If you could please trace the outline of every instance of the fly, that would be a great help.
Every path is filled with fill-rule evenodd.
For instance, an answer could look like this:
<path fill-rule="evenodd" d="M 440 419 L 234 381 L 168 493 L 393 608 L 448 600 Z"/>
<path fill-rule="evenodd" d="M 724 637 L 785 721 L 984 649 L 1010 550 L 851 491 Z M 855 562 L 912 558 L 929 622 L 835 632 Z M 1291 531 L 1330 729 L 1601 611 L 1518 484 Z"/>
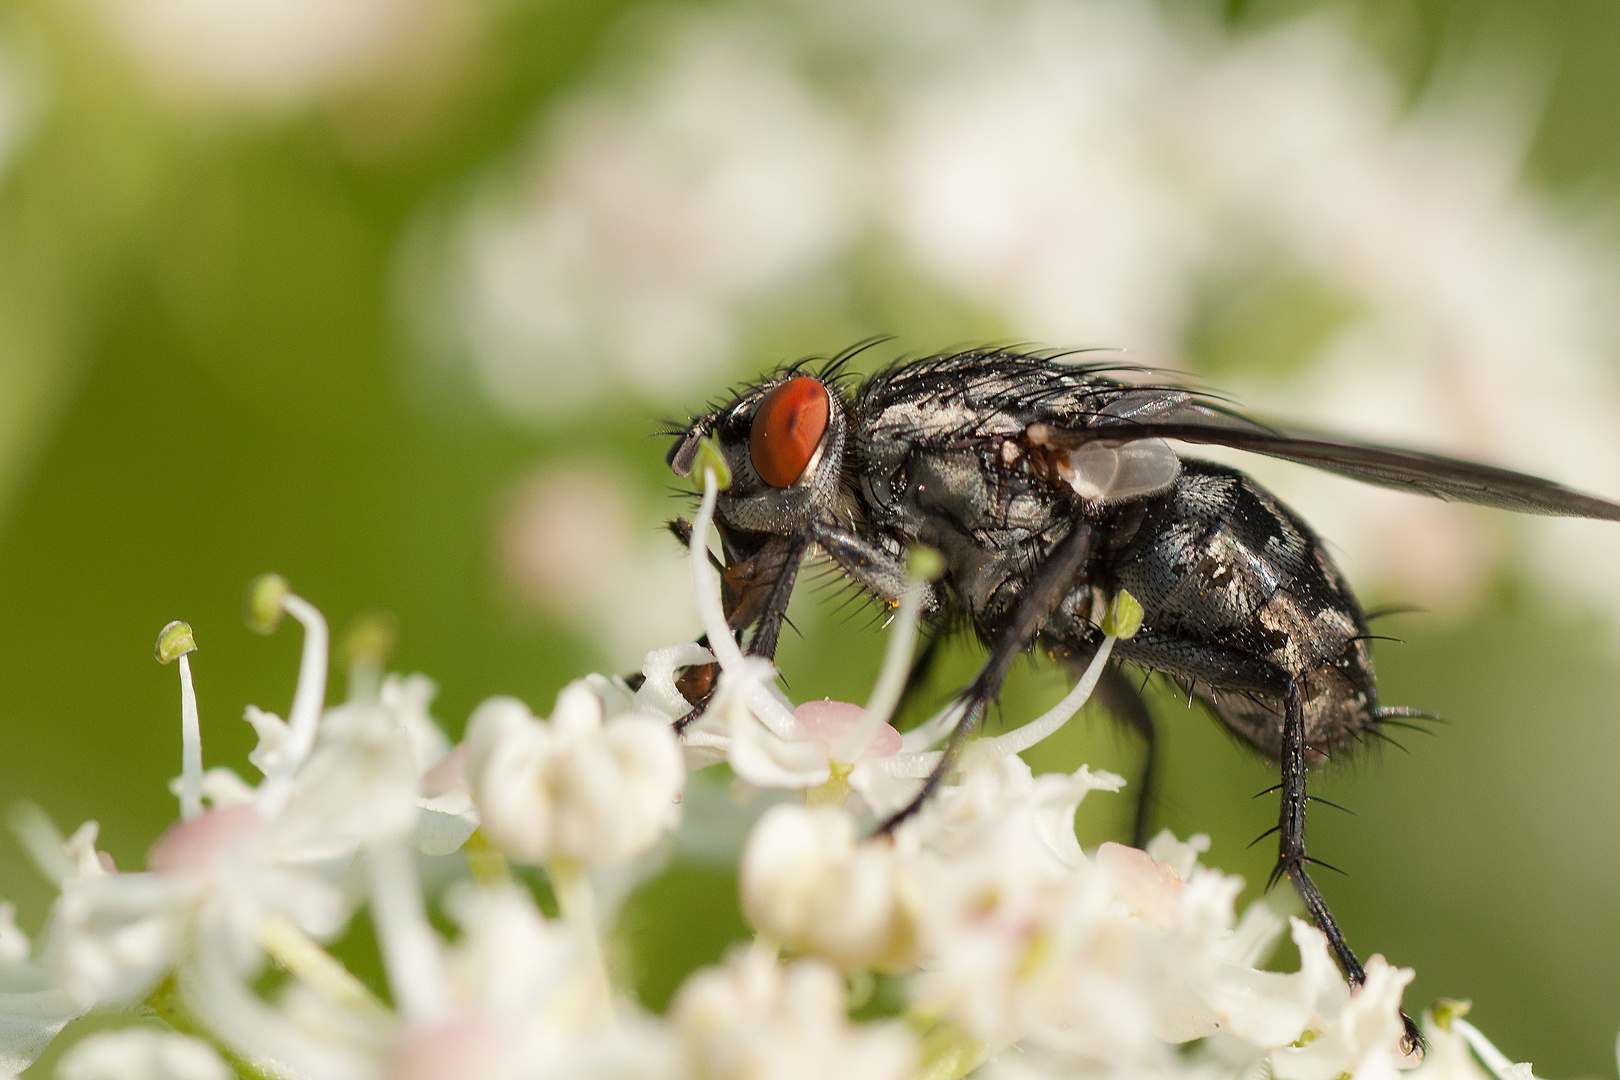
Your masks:
<path fill-rule="evenodd" d="M 1308 769 L 1417 712 L 1380 704 L 1372 667 L 1367 616 L 1321 541 L 1301 517 L 1239 469 L 1180 455 L 1168 441 L 1223 446 L 1289 460 L 1376 485 L 1519 512 L 1620 521 L 1620 505 L 1542 479 L 1455 458 L 1261 424 L 1185 387 L 1124 382 L 1122 366 L 1061 362 L 1050 354 L 983 349 L 894 364 L 860 382 L 846 372 L 847 356 L 815 370 L 798 363 L 771 374 L 680 429 L 667 461 L 677 475 L 690 476 L 702 440 L 713 438 L 734 477 L 716 504 L 727 620 L 752 654 L 772 659 L 802 558 L 817 551 L 885 604 L 899 604 L 906 586 L 906 551 L 919 543 L 942 553 L 946 571 L 924 594 L 923 617 L 938 635 L 965 622 L 989 651 L 981 670 L 958 697 L 959 718 L 939 764 L 909 803 L 877 828 L 888 833 L 930 799 L 999 690 L 1017 654 L 1036 646 L 1081 667 L 1102 641 L 1093 598 L 1128 590 L 1144 608 L 1140 631 L 1114 645 L 1117 661 L 1171 676 L 1240 739 L 1280 767 L 1279 855 L 1270 882 L 1287 876 L 1353 986 L 1366 974 L 1309 874 L 1305 830 Z M 1133 841 L 1144 841 L 1153 780 L 1157 726 L 1134 684 L 1115 665 L 1106 670 L 1097 692 L 1110 713 L 1142 734 L 1147 744 Z M 1408 1048 L 1422 1043 L 1414 1023 L 1405 1017 Z M 912 672 L 919 679 L 934 651 L 928 648 Z M 671 529 L 688 540 L 692 527 L 677 519 Z"/>

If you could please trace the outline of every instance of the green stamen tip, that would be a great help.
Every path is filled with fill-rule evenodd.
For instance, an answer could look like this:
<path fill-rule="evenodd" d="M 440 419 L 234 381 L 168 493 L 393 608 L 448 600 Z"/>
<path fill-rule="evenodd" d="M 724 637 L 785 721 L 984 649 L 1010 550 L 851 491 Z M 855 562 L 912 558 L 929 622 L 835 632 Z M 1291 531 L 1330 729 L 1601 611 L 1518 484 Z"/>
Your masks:
<path fill-rule="evenodd" d="M 1431 1009 L 1431 1014 L 1436 1024 L 1443 1030 L 1449 1031 L 1452 1020 L 1465 1016 L 1471 1009 L 1471 1000 L 1440 999 L 1435 1002 Z"/>
<path fill-rule="evenodd" d="M 351 664 L 368 660 L 380 667 L 385 664 L 392 653 L 397 642 L 397 624 L 393 616 L 386 612 L 374 611 L 359 614 L 350 625 L 345 635 L 343 648 L 346 659 Z"/>
<path fill-rule="evenodd" d="M 916 580 L 933 581 L 941 577 L 945 569 L 945 561 L 943 555 L 935 549 L 921 544 L 914 544 L 907 550 L 907 574 Z"/>
<path fill-rule="evenodd" d="M 273 633 L 279 624 L 283 615 L 282 601 L 290 594 L 290 585 L 280 574 L 268 573 L 259 576 L 250 583 L 245 597 L 244 616 L 247 626 L 256 633 L 267 635 Z"/>
<path fill-rule="evenodd" d="M 155 646 L 155 656 L 159 663 L 167 665 L 179 657 L 197 650 L 192 629 L 187 622 L 175 620 L 162 628 Z"/>
<path fill-rule="evenodd" d="M 698 450 L 695 457 L 692 474 L 701 480 L 706 469 L 714 469 L 718 490 L 727 490 L 732 482 L 732 471 L 717 441 L 711 436 L 705 436 L 700 441 Z"/>
<path fill-rule="evenodd" d="M 1105 634 L 1124 639 L 1132 638 L 1141 627 L 1144 615 L 1144 610 L 1138 601 L 1127 591 L 1122 589 L 1113 597 L 1101 622 L 1101 628 Z"/>

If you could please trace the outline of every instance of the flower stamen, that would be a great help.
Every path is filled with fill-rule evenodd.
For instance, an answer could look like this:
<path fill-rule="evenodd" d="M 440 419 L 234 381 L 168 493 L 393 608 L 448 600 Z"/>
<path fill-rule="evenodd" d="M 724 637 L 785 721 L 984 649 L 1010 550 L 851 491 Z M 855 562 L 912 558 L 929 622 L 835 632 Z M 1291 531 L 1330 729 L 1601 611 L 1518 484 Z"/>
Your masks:
<path fill-rule="evenodd" d="M 315 607 L 291 591 L 285 579 L 274 573 L 259 576 L 250 586 L 247 604 L 247 624 L 258 633 L 268 634 L 275 630 L 283 613 L 292 616 L 302 624 L 305 632 L 297 685 L 288 717 L 288 734 L 284 753 L 277 767 L 259 788 L 259 807 L 266 817 L 276 817 L 284 807 L 292 791 L 294 777 L 313 747 L 325 700 L 329 647 L 329 631 L 324 618 Z"/>
<path fill-rule="evenodd" d="M 169 623 L 161 631 L 155 647 L 155 658 L 163 665 L 178 659 L 181 683 L 182 729 L 182 766 L 180 800 L 182 820 L 192 820 L 202 813 L 202 779 L 203 773 L 200 724 L 189 657 L 197 648 L 190 624 L 177 620 Z"/>
<path fill-rule="evenodd" d="M 919 547 L 913 549 L 908 560 L 906 589 L 889 635 L 880 672 L 861 718 L 834 743 L 829 754 L 833 761 L 852 763 L 871 743 L 881 726 L 888 722 L 903 693 L 911 665 L 922 603 L 929 581 L 939 576 L 943 569 L 943 559 L 931 549 Z"/>
<path fill-rule="evenodd" d="M 709 640 L 709 648 L 723 667 L 740 665 L 743 657 L 728 624 L 720 598 L 720 582 L 708 560 L 708 537 L 721 484 L 714 464 L 705 457 L 700 457 L 704 487 L 704 492 L 698 513 L 694 521 L 690 551 L 693 583 L 700 615 Z"/>
<path fill-rule="evenodd" d="M 1109 634 L 1098 648 L 1092 660 L 1076 684 L 1057 705 L 1035 720 L 1002 735 L 994 737 L 992 743 L 997 753 L 1005 756 L 1022 752 L 1034 746 L 1062 728 L 1088 701 L 1105 667 L 1117 638 Z"/>
<path fill-rule="evenodd" d="M 379 700 L 385 667 L 396 643 L 397 629 L 394 619 L 387 612 L 373 611 L 358 615 L 348 628 L 343 640 L 343 653 L 347 662 L 347 700 L 351 702 L 375 703 Z"/>
<path fill-rule="evenodd" d="M 1449 1029 L 1460 1034 L 1476 1055 L 1498 1080 L 1536 1080 L 1528 1064 L 1514 1063 L 1504 1054 L 1477 1028 L 1457 1014 L 1450 1019 Z"/>

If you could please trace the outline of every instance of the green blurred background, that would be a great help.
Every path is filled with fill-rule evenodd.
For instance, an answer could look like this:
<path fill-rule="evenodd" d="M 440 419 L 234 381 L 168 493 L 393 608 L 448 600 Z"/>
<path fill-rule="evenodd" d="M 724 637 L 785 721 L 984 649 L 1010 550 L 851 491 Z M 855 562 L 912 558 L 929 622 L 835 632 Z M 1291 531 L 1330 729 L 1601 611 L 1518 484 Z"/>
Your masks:
<path fill-rule="evenodd" d="M 435 713 L 454 736 L 483 696 L 516 693 L 543 712 L 566 679 L 621 661 L 578 622 L 513 601 L 500 569 L 496 524 L 514 486 L 548 462 L 588 462 L 624 488 L 646 551 L 671 503 L 653 417 L 700 407 L 704 394 L 673 404 L 626 388 L 546 423 L 524 423 L 489 405 L 469 373 L 422 360 L 400 268 L 425 216 L 527 145 L 547 107 L 604 66 L 635 3 L 496 0 L 476 10 L 449 60 L 273 107 L 178 103 L 143 74 L 88 1 L 13 0 L 0 11 L 7 53 L 35 81 L 29 119 L 0 180 L 0 801 L 35 799 L 66 829 L 97 818 L 105 848 L 130 869 L 176 811 L 165 786 L 180 758 L 175 677 L 150 659 L 157 629 L 174 617 L 192 622 L 207 762 L 247 769 L 246 702 L 284 711 L 296 669 L 297 633 L 259 640 L 241 627 L 240 590 L 255 573 L 279 570 L 340 630 L 365 609 L 392 611 L 402 632 L 393 668 L 428 672 L 442 688 Z M 1377 657 L 1386 699 L 1443 712 L 1450 725 L 1337 771 L 1317 790 L 1357 812 L 1313 815 L 1313 850 L 1348 873 L 1321 882 L 1356 946 L 1418 969 L 1408 1007 L 1442 996 L 1474 998 L 1476 1023 L 1542 1076 L 1612 1075 L 1620 1006 L 1620 791 L 1613 705 L 1620 665 L 1596 614 L 1553 606 L 1508 558 L 1464 615 L 1394 619 Z M 1333 7 L 1416 101 L 1447 42 L 1463 32 L 1548 65 L 1547 93 L 1521 183 L 1602 223 L 1620 206 L 1620 6 L 1598 0 L 1559 4 L 1372 0 Z M 713 390 L 788 357 L 836 351 L 867 334 L 896 334 L 883 356 L 1020 331 L 897 272 L 878 254 L 849 269 L 847 303 L 788 314 L 750 337 Z M 1275 819 L 1267 774 L 1201 716 L 1168 699 L 1163 825 L 1213 835 L 1212 863 L 1262 882 L 1272 856 L 1246 843 Z M 637 897 L 627 917 L 641 993 L 658 1006 L 687 966 L 714 959 L 741 927 L 725 871 L 680 865 Z M 877 634 L 860 614 L 844 623 L 806 596 L 780 660 L 796 694 L 861 700 L 874 672 Z M 1072 769 L 1082 761 L 1131 773 L 1136 747 L 1096 717 L 1035 754 L 1037 766 Z M 41 926 L 51 895 L 12 842 L 0 843 L 0 887 L 31 934 Z M 1293 16 L 1294 4 L 1189 7 L 1239 40 Z M 1025 717 L 1060 691 L 1060 675 L 1021 670 L 1004 703 L 1008 717 Z M 1121 835 L 1126 800 L 1094 796 L 1080 816 L 1087 843 Z M 964 644 L 934 687 L 937 699 L 975 663 Z"/>

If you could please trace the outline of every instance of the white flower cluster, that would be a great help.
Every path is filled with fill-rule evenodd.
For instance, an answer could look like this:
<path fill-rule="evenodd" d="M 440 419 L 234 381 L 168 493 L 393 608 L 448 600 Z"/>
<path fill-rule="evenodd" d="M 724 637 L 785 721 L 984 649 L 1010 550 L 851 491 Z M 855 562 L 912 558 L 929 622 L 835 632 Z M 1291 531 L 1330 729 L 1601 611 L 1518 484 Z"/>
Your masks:
<path fill-rule="evenodd" d="M 663 53 L 624 95 L 597 94 L 568 104 L 548 120 L 549 141 L 562 151 L 528 164 L 515 199 L 493 190 L 460 223 L 465 279 L 454 287 L 458 329 L 469 335 L 490 400 L 521 414 L 559 417 L 605 391 L 627 383 L 670 399 L 688 396 L 724 374 L 738 344 L 733 313 L 738 306 L 815 271 L 852 238 L 857 219 L 856 143 L 846 124 L 806 86 L 770 28 L 743 21 L 719 27 L 665 26 L 682 47 Z"/>
<path fill-rule="evenodd" d="M 921 577 L 899 609 L 878 686 L 866 708 L 828 702 L 790 706 L 765 662 L 742 655 L 723 627 L 717 583 L 699 542 L 690 561 L 716 653 L 689 644 L 650 654 L 639 685 L 594 675 L 567 686 L 544 721 L 515 700 L 495 697 L 475 710 L 463 745 L 452 748 L 427 712 L 433 686 L 421 677 L 382 679 L 377 655 L 356 659 L 347 703 L 324 709 L 328 634 L 320 614 L 273 576 L 256 586 L 251 618 L 268 631 L 284 612 L 304 623 L 306 649 L 288 721 L 255 709 L 257 786 L 224 768 L 203 771 L 186 624 L 164 628 L 158 658 L 181 665 L 184 744 L 180 820 L 152 847 L 146 871 L 121 871 L 96 847 L 94 822 L 64 842 L 38 810 L 16 815 L 13 825 L 61 891 L 38 949 L 0 905 L 0 1078 L 22 1071 L 75 1016 L 143 1004 L 187 1035 L 138 1026 L 89 1035 L 60 1060 L 61 1080 L 221 1080 L 230 1075 L 318 1080 L 529 1080 L 649 1077 L 673 1080 L 880 1080 L 1094 1076 L 1276 1077 L 1282 1080 L 1389 1077 L 1418 1063 L 1401 1051 L 1400 997 L 1412 974 L 1373 957 L 1358 991 L 1344 984 L 1319 931 L 1295 919 L 1291 931 L 1303 963 L 1294 974 L 1258 969 L 1286 924 L 1261 903 L 1236 917 L 1241 880 L 1197 864 L 1208 840 L 1161 834 L 1145 852 L 1109 843 L 1089 854 L 1075 841 L 1073 814 L 1087 792 L 1123 786 L 1107 773 L 1033 775 L 1016 752 L 1061 726 L 1089 694 L 1114 638 L 1060 706 L 1017 731 L 972 742 L 938 797 L 886 836 L 862 839 L 871 818 L 905 803 L 937 757 L 952 711 L 903 736 L 886 724 L 914 641 Z M 740 860 L 741 905 L 758 936 L 720 965 L 691 973 L 664 1016 L 650 1015 L 616 989 L 602 955 L 618 897 L 660 865 L 656 855 L 678 824 L 687 772 L 724 756 L 744 784 L 807 794 L 773 806 L 755 823 Z M 378 933 L 390 994 L 383 1002 L 323 949 L 363 902 Z M 1470 1038 L 1500 1078 L 1521 1073 L 1449 1013 L 1418 1076 L 1478 1080 L 1486 1076 L 1460 1040 Z M 429 921 L 417 856 L 463 851 L 465 872 L 436 898 L 457 931 L 448 941 Z M 677 668 L 718 661 L 712 704 L 676 738 L 673 722 L 693 709 L 676 687 Z M 903 1000 L 888 1018 L 853 1020 L 861 989 L 890 979 Z M 548 918 L 511 863 L 542 867 L 560 912 Z M 696 535 L 706 535 L 717 491 L 711 471 Z M 269 996 L 260 977 L 268 961 L 288 975 Z"/>

